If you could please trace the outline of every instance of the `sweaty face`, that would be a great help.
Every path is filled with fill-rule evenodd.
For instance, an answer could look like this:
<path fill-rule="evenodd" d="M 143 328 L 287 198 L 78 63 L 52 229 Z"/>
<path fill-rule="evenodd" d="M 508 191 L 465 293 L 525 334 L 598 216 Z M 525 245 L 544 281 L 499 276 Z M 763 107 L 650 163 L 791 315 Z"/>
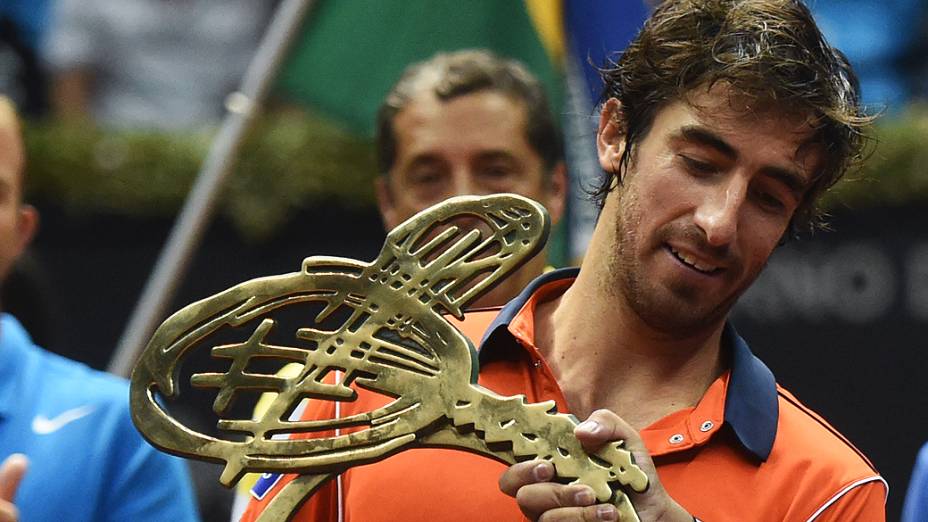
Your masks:
<path fill-rule="evenodd" d="M 564 169 L 561 165 L 548 175 L 542 159 L 528 143 L 526 131 L 527 114 L 523 104 L 497 92 L 482 91 L 442 101 L 429 92 L 422 92 L 395 117 L 393 127 L 396 140 L 396 157 L 393 167 L 377 189 L 382 216 L 388 228 L 392 228 L 417 212 L 450 197 L 460 195 L 482 195 L 504 192 L 515 193 L 532 198 L 546 206 L 554 223 L 559 219 L 565 191 Z M 540 254 L 515 275 L 511 276 L 492 292 L 477 302 L 478 306 L 503 304 L 543 270 L 544 255 Z"/>
<path fill-rule="evenodd" d="M 707 92 L 699 91 L 688 102 L 675 101 L 658 112 L 652 127 L 637 146 L 622 185 L 609 194 L 601 219 L 609 220 L 612 234 L 607 260 L 606 291 L 621 298 L 651 329 L 682 334 L 717 328 L 739 296 L 755 281 L 786 229 L 821 160 L 820 151 L 809 143 L 813 130 L 805 118 L 782 116 L 773 111 L 755 111 L 746 103 L 730 96 L 727 87 L 715 87 Z M 615 170 L 624 144 L 617 126 L 601 125 L 599 158 L 604 169 Z M 612 102 L 604 111 L 615 111 L 618 105 Z"/>

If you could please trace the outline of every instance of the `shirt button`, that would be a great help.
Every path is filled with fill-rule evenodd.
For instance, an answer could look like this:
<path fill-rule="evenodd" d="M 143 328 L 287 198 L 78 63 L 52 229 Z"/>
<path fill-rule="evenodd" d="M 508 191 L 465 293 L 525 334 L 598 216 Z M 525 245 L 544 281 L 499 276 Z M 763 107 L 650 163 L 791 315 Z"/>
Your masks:
<path fill-rule="evenodd" d="M 679 444 L 684 441 L 684 437 L 683 435 L 678 433 L 673 435 L 669 438 L 669 443 L 672 444 Z"/>
<path fill-rule="evenodd" d="M 715 424 L 711 421 L 706 421 L 701 424 L 700 429 L 701 432 L 707 432 L 713 428 Z"/>
<path fill-rule="evenodd" d="M 535 368 L 539 368 L 541 365 L 541 361 L 539 360 L 535 360 L 533 361 L 533 365 Z"/>

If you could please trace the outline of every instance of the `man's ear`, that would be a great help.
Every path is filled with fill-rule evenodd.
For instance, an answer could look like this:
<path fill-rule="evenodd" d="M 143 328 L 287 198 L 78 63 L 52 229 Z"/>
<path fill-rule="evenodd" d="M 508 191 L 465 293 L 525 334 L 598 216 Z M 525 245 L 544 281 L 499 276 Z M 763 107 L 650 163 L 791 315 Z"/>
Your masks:
<path fill-rule="evenodd" d="M 621 111 L 621 102 L 614 98 L 610 98 L 603 106 L 600 117 L 599 127 L 596 140 L 599 161 L 601 168 L 607 172 L 619 174 L 622 155 L 625 149 L 626 128 Z"/>
<path fill-rule="evenodd" d="M 37 209 L 30 205 L 26 204 L 22 204 L 18 211 L 16 229 L 16 245 L 17 249 L 16 253 L 16 257 L 22 254 L 30 243 L 38 229 L 40 217 Z"/>
<path fill-rule="evenodd" d="M 560 161 L 550 170 L 547 188 L 547 197 L 545 202 L 543 202 L 548 212 L 553 226 L 558 223 L 562 217 L 566 206 L 566 201 L 568 189 L 567 171 L 566 164 L 562 161 Z"/>
<path fill-rule="evenodd" d="M 387 175 L 379 175 L 375 181 L 375 191 L 377 202 L 381 217 L 387 231 L 392 230 L 398 224 L 397 219 L 393 195 L 389 185 L 389 180 Z"/>

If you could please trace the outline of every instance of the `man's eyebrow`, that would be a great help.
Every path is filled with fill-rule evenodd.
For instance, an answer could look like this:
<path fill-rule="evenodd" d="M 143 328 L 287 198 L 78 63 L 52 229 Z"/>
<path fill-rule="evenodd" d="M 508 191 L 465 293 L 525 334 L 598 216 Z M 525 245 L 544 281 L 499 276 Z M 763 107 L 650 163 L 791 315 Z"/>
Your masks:
<path fill-rule="evenodd" d="M 518 158 L 513 154 L 507 150 L 495 149 L 480 152 L 478 155 L 479 159 L 484 161 L 499 160 L 504 160 L 518 162 Z"/>
<path fill-rule="evenodd" d="M 412 158 L 408 163 L 409 166 L 427 165 L 441 163 L 442 159 L 440 155 L 429 151 L 419 153 L 412 157 Z"/>
<path fill-rule="evenodd" d="M 680 128 L 677 136 L 685 140 L 713 148 L 722 154 L 733 160 L 738 158 L 738 152 L 722 138 L 704 127 L 697 125 L 687 125 Z M 797 195 L 801 195 L 807 187 L 807 179 L 799 173 L 789 169 L 773 166 L 769 166 L 762 169 L 764 174 L 781 182 Z"/>
<path fill-rule="evenodd" d="M 704 127 L 697 125 L 687 125 L 680 128 L 676 136 L 685 140 L 713 148 L 722 154 L 732 159 L 737 159 L 738 154 L 734 147 L 733 147 L 722 138 Z"/>

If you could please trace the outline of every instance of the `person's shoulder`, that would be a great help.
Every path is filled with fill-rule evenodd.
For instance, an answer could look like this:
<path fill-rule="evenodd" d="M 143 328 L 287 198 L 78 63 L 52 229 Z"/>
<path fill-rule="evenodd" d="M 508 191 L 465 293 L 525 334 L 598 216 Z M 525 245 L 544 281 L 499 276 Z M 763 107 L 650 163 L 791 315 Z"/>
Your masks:
<path fill-rule="evenodd" d="M 46 386 L 56 389 L 59 396 L 81 401 L 91 401 L 97 403 L 111 403 L 120 407 L 128 405 L 128 380 L 94 369 L 81 362 L 67 358 L 39 347 L 35 347 L 39 350 L 39 358 L 42 369 L 41 377 Z"/>
<path fill-rule="evenodd" d="M 920 449 L 917 454 L 913 468 L 912 476 L 912 480 L 918 479 L 928 484 L 928 442 L 926 442 Z M 926 489 L 926 494 L 928 494 L 928 489 Z"/>
<path fill-rule="evenodd" d="M 779 418 L 776 438 L 771 458 L 783 459 L 804 470 L 804 472 L 818 479 L 839 484 L 850 484 L 862 480 L 880 480 L 879 473 L 866 455 L 820 415 L 804 404 L 790 392 L 778 385 Z"/>
<path fill-rule="evenodd" d="M 917 458 L 917 462 L 921 467 L 928 468 L 928 442 L 926 442 L 919 451 Z"/>
<path fill-rule="evenodd" d="M 8 314 L 0 314 L 0 346 L 3 352 L 2 363 L 9 369 L 15 370 L 15 378 L 10 381 L 14 393 L 28 393 L 30 400 L 17 405 L 15 410 L 21 415 L 30 415 L 37 412 L 47 416 L 62 412 L 69 412 L 73 409 L 93 411 L 98 420 L 96 426 L 123 424 L 129 419 L 129 384 L 127 380 L 92 368 L 81 362 L 64 357 L 35 344 L 16 319 Z"/>
<path fill-rule="evenodd" d="M 761 467 L 775 478 L 782 497 L 793 499 L 790 505 L 793 512 L 802 514 L 802 519 L 819 520 L 819 516 L 825 514 L 824 520 L 840 520 L 855 513 L 868 516 L 883 512 L 889 486 L 867 457 L 832 425 L 778 384 L 777 389 L 779 412 L 777 431 L 772 451 Z"/>
<path fill-rule="evenodd" d="M 95 369 L 82 362 L 62 356 L 40 347 L 43 352 L 44 363 L 49 370 L 49 375 L 62 380 L 79 380 L 93 384 L 107 392 L 127 387 L 129 383 L 126 379 Z"/>

